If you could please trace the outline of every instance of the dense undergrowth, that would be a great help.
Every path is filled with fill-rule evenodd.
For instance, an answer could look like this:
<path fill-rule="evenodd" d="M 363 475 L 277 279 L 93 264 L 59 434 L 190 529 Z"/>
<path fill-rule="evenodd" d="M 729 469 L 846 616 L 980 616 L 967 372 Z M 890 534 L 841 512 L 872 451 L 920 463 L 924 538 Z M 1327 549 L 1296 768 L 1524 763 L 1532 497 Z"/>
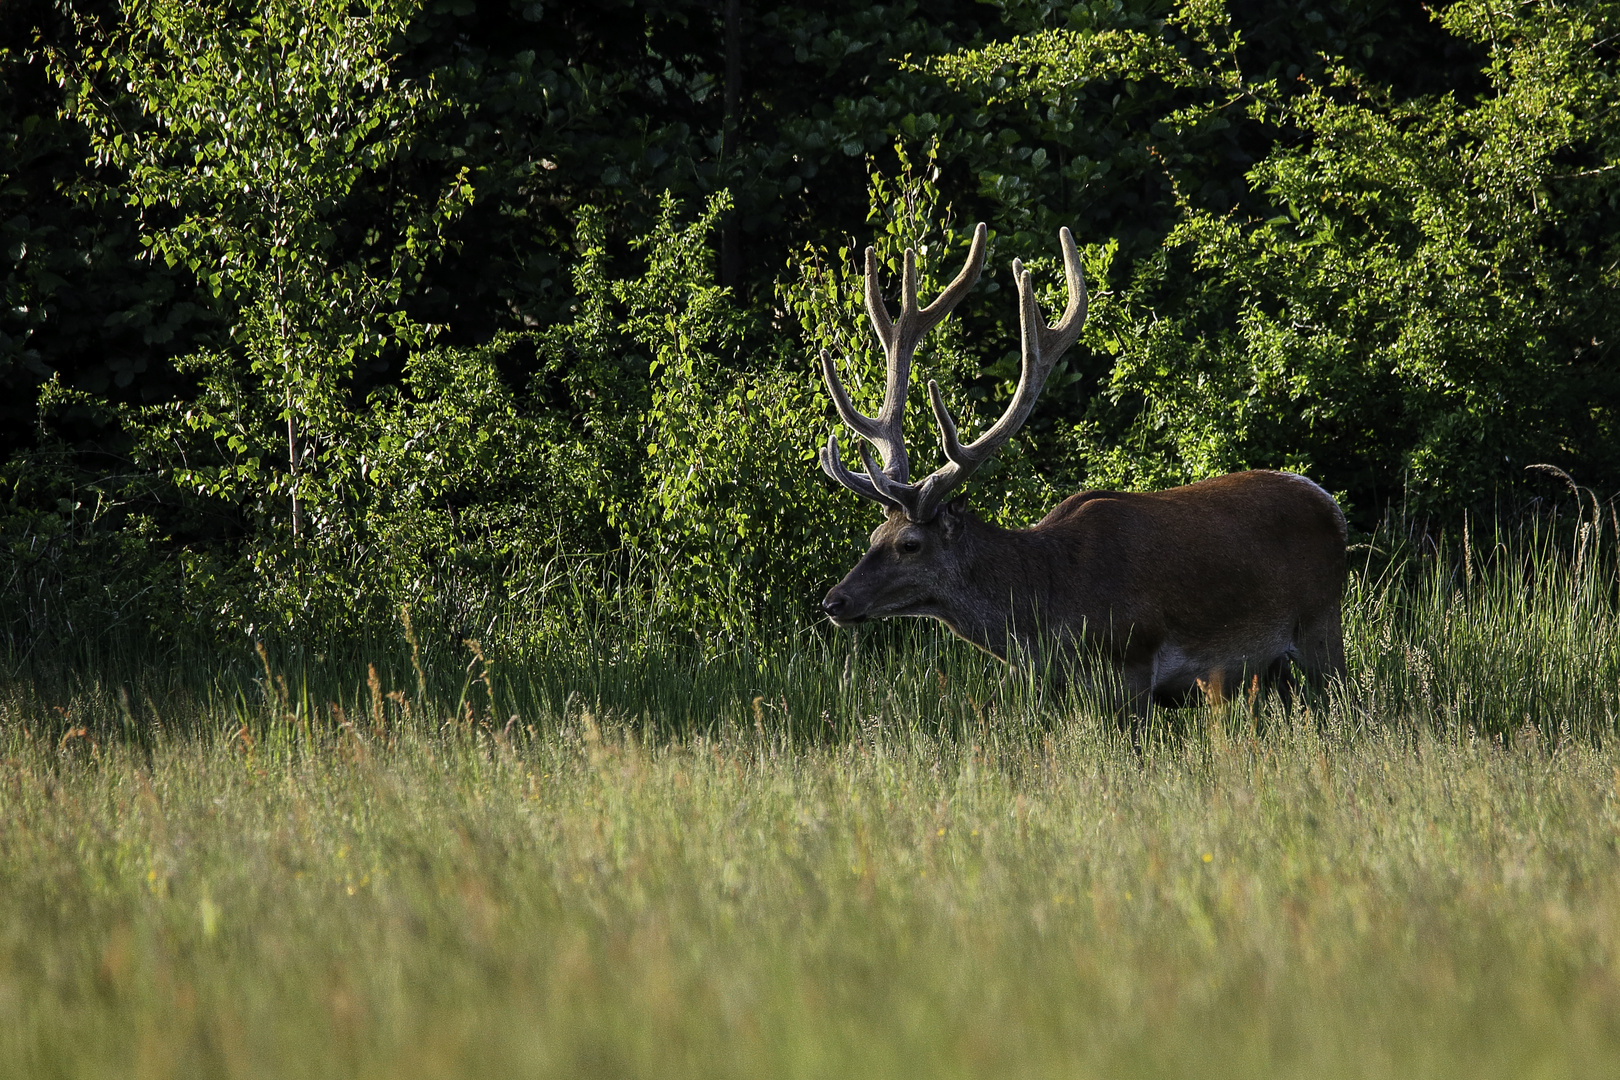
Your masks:
<path fill-rule="evenodd" d="M 29 704 L 42 735 L 80 728 L 97 738 L 150 740 L 156 732 L 204 734 L 223 723 L 261 736 L 283 728 L 329 739 L 341 729 L 473 730 L 508 735 L 554 731 L 580 708 L 649 738 L 678 740 L 736 725 L 765 729 L 792 743 L 837 742 L 876 728 L 901 728 L 956 738 L 994 715 L 1039 730 L 1073 714 L 1110 712 L 1110 706 L 1077 690 L 1057 692 L 1032 672 L 1010 670 L 932 623 L 899 620 L 851 631 L 794 621 L 789 610 L 708 632 L 683 628 L 662 604 L 674 587 L 659 571 L 605 558 L 557 559 L 538 569 L 515 599 L 491 589 L 465 606 L 460 624 L 423 623 L 407 606 L 368 636 L 270 637 L 206 651 L 159 635 L 86 634 L 79 648 L 17 650 L 8 661 L 4 684 Z M 1528 515 L 1448 539 L 1391 526 L 1352 546 L 1344 612 L 1349 670 L 1322 719 L 1355 732 L 1419 727 L 1445 738 L 1511 739 L 1526 728 L 1544 740 L 1604 742 L 1620 722 L 1620 602 L 1616 589 L 1616 522 L 1607 508 L 1579 489 L 1573 513 Z M 1158 712 L 1154 723 L 1174 732 L 1196 713 Z"/>

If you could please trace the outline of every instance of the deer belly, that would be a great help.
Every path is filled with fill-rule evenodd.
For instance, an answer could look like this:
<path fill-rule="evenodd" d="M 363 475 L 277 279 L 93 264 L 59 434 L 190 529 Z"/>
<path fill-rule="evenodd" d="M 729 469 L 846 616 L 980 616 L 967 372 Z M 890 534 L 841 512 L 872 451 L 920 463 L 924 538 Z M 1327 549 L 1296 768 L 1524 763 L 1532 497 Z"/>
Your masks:
<path fill-rule="evenodd" d="M 1268 643 L 1239 655 L 1223 652 L 1190 651 L 1170 642 L 1163 645 L 1153 655 L 1150 692 L 1155 704 L 1170 707 L 1186 706 L 1219 701 L 1226 696 L 1240 694 L 1250 679 L 1264 674 L 1282 657 L 1288 655 L 1292 648 L 1292 642 Z"/>
<path fill-rule="evenodd" d="M 1173 707 L 1185 704 L 1198 689 L 1198 682 L 1210 669 L 1209 660 L 1192 655 L 1175 645 L 1166 643 L 1153 654 L 1149 691 L 1156 704 Z"/>

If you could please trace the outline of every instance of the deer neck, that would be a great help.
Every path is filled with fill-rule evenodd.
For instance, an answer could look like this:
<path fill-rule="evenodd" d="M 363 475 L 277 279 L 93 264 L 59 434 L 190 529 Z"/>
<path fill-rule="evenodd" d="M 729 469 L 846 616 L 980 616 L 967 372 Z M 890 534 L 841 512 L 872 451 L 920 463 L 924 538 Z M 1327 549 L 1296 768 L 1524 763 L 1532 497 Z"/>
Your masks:
<path fill-rule="evenodd" d="M 1046 624 L 1052 615 L 1048 583 L 1032 574 L 1032 568 L 1042 566 L 1039 550 L 1045 542 L 1034 530 L 1008 530 L 964 514 L 956 577 L 941 604 L 938 617 L 960 636 L 1005 660 L 1010 642 L 1027 651 L 1034 647 L 1043 633 L 1050 633 L 1059 628 Z"/>

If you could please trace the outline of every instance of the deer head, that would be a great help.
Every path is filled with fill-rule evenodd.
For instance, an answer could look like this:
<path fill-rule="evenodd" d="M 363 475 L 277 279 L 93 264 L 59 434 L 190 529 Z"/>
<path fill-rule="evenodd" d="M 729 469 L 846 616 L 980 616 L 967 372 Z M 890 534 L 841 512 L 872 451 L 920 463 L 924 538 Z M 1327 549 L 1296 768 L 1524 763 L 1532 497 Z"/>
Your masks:
<path fill-rule="evenodd" d="M 875 249 L 866 250 L 865 295 L 868 313 L 886 357 L 885 402 L 874 418 L 857 413 L 826 350 L 820 354 L 824 378 L 840 417 L 857 435 L 878 447 L 883 462 L 880 468 L 863 441 L 859 448 L 864 471 L 858 474 L 842 465 L 834 432 L 820 452 L 820 466 L 830 478 L 888 510 L 887 519 L 872 535 L 867 555 L 825 599 L 823 608 L 839 625 L 893 615 L 944 616 L 945 597 L 962 575 L 963 537 L 968 521 L 963 500 L 950 501 L 953 493 L 1023 425 L 1055 364 L 1078 337 L 1085 321 L 1087 298 L 1074 239 L 1067 227 L 1060 230 L 1069 304 L 1056 325 L 1046 326 L 1038 308 L 1030 273 L 1015 259 L 1011 267 L 1018 291 L 1021 334 L 1021 371 L 1018 386 L 1003 415 L 975 441 L 964 445 L 936 382 L 929 380 L 928 391 L 946 463 L 918 483 L 911 483 L 902 422 L 913 354 L 928 331 L 944 320 L 978 280 L 984 262 L 987 230 L 982 222 L 976 229 L 965 267 L 928 307 L 918 307 L 915 255 L 909 248 L 904 255 L 899 319 L 892 320 L 880 292 Z"/>

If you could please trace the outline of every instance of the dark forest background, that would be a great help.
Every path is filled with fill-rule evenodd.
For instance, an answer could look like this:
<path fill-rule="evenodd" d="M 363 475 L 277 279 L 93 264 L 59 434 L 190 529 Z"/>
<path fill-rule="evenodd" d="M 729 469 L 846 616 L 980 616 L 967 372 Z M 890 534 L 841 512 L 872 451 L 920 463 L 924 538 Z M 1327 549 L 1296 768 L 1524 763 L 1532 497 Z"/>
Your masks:
<path fill-rule="evenodd" d="M 863 401 L 881 393 L 881 365 L 857 305 L 859 251 L 877 245 L 891 298 L 902 250 L 921 251 L 926 292 L 954 274 L 975 221 L 990 223 L 993 270 L 919 359 L 973 427 L 997 415 L 1017 376 L 1016 321 L 1005 269 L 1015 256 L 1034 268 L 1050 314 L 1061 305 L 1056 230 L 1067 225 L 1080 241 L 1094 300 L 1086 334 L 1051 380 L 1025 432 L 971 490 L 986 517 L 1024 525 L 1079 487 L 1163 486 L 1245 467 L 1292 467 L 1335 491 L 1363 535 L 1395 517 L 1431 531 L 1521 510 L 1573 481 L 1602 496 L 1620 488 L 1614 346 L 1620 227 L 1615 5 L 1466 0 L 1441 8 L 1406 0 L 797 3 L 189 0 L 0 0 L 0 627 L 14 656 L 132 627 L 176 642 L 364 635 L 405 610 L 451 637 L 483 633 L 521 609 L 526 635 L 578 633 L 580 612 L 724 636 L 768 620 L 800 619 L 858 551 L 875 512 L 821 479 L 813 460 L 834 419 L 811 357 L 832 347 Z M 919 391 L 912 447 L 925 464 L 936 445 Z"/>

